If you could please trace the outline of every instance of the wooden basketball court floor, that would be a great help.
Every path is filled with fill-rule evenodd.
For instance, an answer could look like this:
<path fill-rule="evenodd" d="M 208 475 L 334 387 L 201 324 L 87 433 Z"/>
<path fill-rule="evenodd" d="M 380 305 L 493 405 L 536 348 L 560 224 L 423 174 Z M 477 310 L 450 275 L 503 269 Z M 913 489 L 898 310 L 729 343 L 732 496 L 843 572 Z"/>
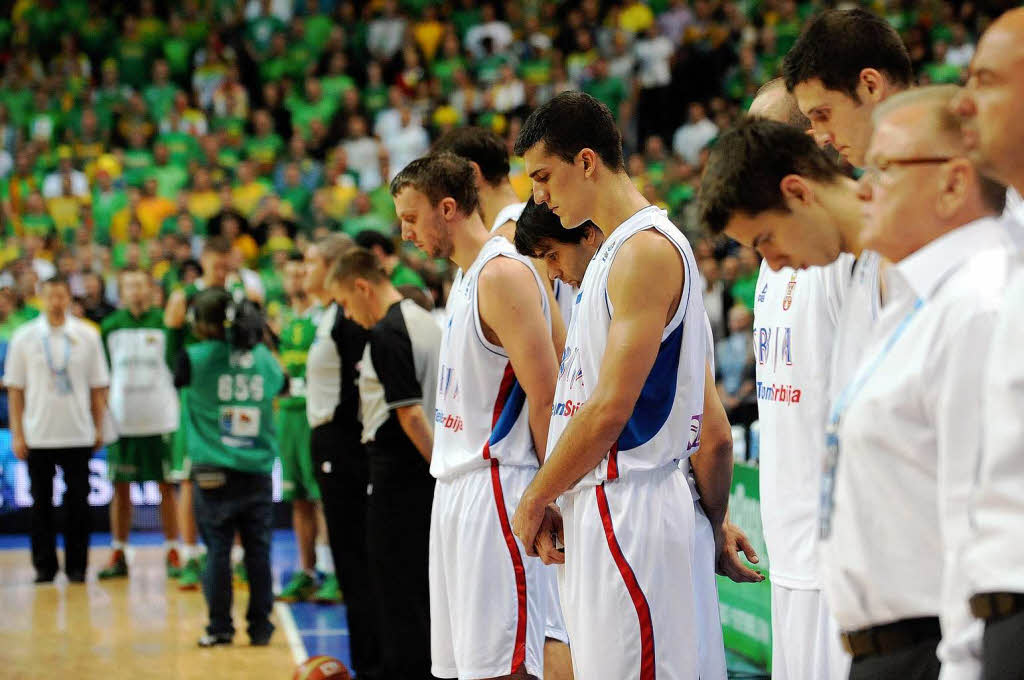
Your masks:
<path fill-rule="evenodd" d="M 0 542 L 0 678 L 15 680 L 74 678 L 85 680 L 218 680 L 232 678 L 288 680 L 298 662 L 316 654 L 328 654 L 348 662 L 348 635 L 343 606 L 320 606 L 309 603 L 290 605 L 276 604 L 272 619 L 277 629 L 268 647 L 249 647 L 244 615 L 249 594 L 243 585 L 234 588 L 235 644 L 203 650 L 195 645 L 207 622 L 205 604 L 201 591 L 180 592 L 176 581 L 166 579 L 159 536 L 143 534 L 140 541 L 151 544 L 135 547 L 130 555 L 130 578 L 98 581 L 95 575 L 109 557 L 109 536 L 93 534 L 87 583 L 71 585 L 61 573 L 53 584 L 35 586 L 27 537 L 4 537 Z M 296 564 L 292 532 L 275 532 L 272 556 L 276 584 L 284 583 Z"/>

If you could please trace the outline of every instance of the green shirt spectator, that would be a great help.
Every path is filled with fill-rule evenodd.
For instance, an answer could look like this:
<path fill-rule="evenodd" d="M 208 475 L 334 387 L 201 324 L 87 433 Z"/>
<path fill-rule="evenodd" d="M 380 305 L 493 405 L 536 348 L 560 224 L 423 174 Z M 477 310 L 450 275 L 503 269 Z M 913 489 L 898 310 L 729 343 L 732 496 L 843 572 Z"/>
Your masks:
<path fill-rule="evenodd" d="M 123 82 L 137 89 L 141 89 L 145 87 L 150 77 L 149 54 L 145 44 L 139 36 L 129 33 L 126 27 L 126 33 L 118 42 L 115 52 L 119 68 L 120 77 Z M 134 25 L 134 21 L 130 16 L 125 20 L 126 26 L 130 24 Z"/>
<path fill-rule="evenodd" d="M 86 20 L 77 26 L 80 47 L 88 54 L 105 54 L 109 49 L 115 35 L 113 23 L 103 12 L 91 12 Z"/>
<path fill-rule="evenodd" d="M 262 136 L 254 136 L 247 139 L 243 148 L 244 154 L 247 159 L 252 160 L 262 165 L 273 165 L 279 154 L 285 149 L 284 141 L 275 133 L 272 132 Z"/>
<path fill-rule="evenodd" d="M 153 155 L 147 148 L 131 148 L 124 151 L 123 156 L 124 175 L 123 175 L 125 183 L 130 186 L 140 186 L 148 174 L 154 163 Z"/>
<path fill-rule="evenodd" d="M 324 97 L 328 99 L 336 100 L 340 100 L 346 91 L 357 88 L 355 81 L 348 75 L 343 73 L 336 75 L 328 75 L 321 80 Z"/>
<path fill-rule="evenodd" d="M 95 237 L 97 241 L 103 244 L 110 244 L 110 231 L 115 215 L 127 208 L 129 204 L 126 192 L 113 186 L 109 181 L 109 175 L 102 173 L 98 177 L 97 186 L 93 193 L 92 202 L 92 211 L 96 230 Z M 102 184 L 108 184 L 107 189 L 103 188 Z"/>
<path fill-rule="evenodd" d="M 165 145 L 168 149 L 169 159 L 171 163 L 183 166 L 187 166 L 193 159 L 199 159 L 199 147 L 195 137 L 183 132 L 176 132 L 172 131 L 161 134 L 157 137 L 156 143 Z"/>
<path fill-rule="evenodd" d="M 308 139 L 310 126 L 312 120 L 319 120 L 329 127 L 340 102 L 333 100 L 323 95 L 323 90 L 319 80 L 311 77 L 307 78 L 305 87 L 306 93 L 306 98 L 293 95 L 288 98 L 285 103 L 292 115 L 292 125 Z"/>
<path fill-rule="evenodd" d="M 43 212 L 41 213 L 30 213 L 21 217 L 22 230 L 24 234 L 34 234 L 45 238 L 56 230 L 54 221 L 49 214 Z"/>
<path fill-rule="evenodd" d="M 159 121 L 166 117 L 171 110 L 177 89 L 174 85 L 167 83 L 160 85 L 154 83 L 150 85 L 143 90 L 143 97 L 146 102 L 150 114 L 153 119 Z M 158 63 L 166 64 L 166 61 L 160 60 Z"/>
<path fill-rule="evenodd" d="M 272 14 L 261 15 L 251 20 L 250 20 L 246 28 L 246 39 L 250 41 L 258 53 L 265 53 L 269 48 L 272 40 L 275 34 L 283 32 L 286 26 L 279 18 Z"/>
<path fill-rule="evenodd" d="M 421 288 L 425 288 L 425 282 L 418 272 L 399 261 L 391 272 L 391 282 L 396 288 L 405 285 L 412 285 Z"/>
<path fill-rule="evenodd" d="M 960 84 L 962 74 L 959 66 L 942 62 L 932 62 L 924 66 L 922 71 L 932 84 Z"/>
<path fill-rule="evenodd" d="M 393 220 L 383 216 L 375 212 L 368 212 L 364 214 L 351 216 L 343 220 L 341 225 L 344 232 L 350 236 L 354 237 L 360 233 L 368 230 L 373 231 L 390 236 L 393 230 Z"/>
<path fill-rule="evenodd" d="M 304 36 L 306 44 L 317 54 L 321 54 L 328 42 L 331 30 L 333 25 L 331 19 L 326 15 L 319 12 L 305 18 L 305 32 Z"/>
<path fill-rule="evenodd" d="M 595 63 L 595 77 L 584 86 L 583 90 L 606 105 L 611 111 L 616 120 L 618 119 L 620 106 L 628 97 L 628 91 L 624 82 L 619 78 L 607 75 L 608 71 L 607 64 L 602 58 Z"/>

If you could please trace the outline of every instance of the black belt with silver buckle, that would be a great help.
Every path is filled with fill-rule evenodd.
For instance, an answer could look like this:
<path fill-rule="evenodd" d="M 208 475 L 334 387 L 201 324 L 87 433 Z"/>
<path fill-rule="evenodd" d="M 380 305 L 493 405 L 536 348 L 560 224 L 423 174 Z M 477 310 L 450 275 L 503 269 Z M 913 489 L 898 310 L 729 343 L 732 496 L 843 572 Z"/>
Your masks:
<path fill-rule="evenodd" d="M 974 595 L 970 600 L 970 606 L 972 613 L 976 618 L 986 621 L 1003 618 L 1024 611 L 1024 594 L 1003 592 L 996 593 L 985 593 Z"/>
<path fill-rule="evenodd" d="M 870 656 L 887 654 L 902 650 L 927 640 L 938 640 L 942 637 L 938 617 L 923 617 L 925 618 L 906 619 L 861 630 L 844 633 L 841 636 L 844 648 L 856 660 Z"/>

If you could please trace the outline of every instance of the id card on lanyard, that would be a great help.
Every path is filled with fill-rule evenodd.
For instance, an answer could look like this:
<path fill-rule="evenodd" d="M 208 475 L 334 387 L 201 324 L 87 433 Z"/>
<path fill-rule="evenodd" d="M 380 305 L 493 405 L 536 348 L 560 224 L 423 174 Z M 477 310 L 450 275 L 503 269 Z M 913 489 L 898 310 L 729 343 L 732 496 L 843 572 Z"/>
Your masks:
<path fill-rule="evenodd" d="M 71 341 L 66 331 L 62 331 L 59 336 L 63 341 L 62 364 L 58 366 L 55 362 L 50 341 L 51 334 L 47 333 L 42 340 L 45 358 L 57 391 L 58 395 L 67 395 L 72 393 L 73 389 L 69 372 L 69 368 L 71 349 Z"/>
<path fill-rule="evenodd" d="M 831 408 L 825 433 L 826 454 L 820 494 L 819 529 L 819 538 L 824 541 L 830 536 L 834 505 L 835 477 L 840 453 L 839 426 L 842 415 L 853 399 L 861 390 L 905 331 L 914 317 L 923 306 L 924 301 L 918 298 L 913 307 L 888 338 L 880 351 L 870 363 L 858 372 L 854 379 L 843 389 Z"/>

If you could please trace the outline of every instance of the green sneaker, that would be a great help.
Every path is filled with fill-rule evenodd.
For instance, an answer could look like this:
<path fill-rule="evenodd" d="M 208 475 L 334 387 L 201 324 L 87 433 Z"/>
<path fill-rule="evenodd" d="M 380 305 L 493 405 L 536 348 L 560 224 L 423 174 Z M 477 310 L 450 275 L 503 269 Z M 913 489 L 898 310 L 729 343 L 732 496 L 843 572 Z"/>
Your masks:
<path fill-rule="evenodd" d="M 285 587 L 276 597 L 277 600 L 287 602 L 295 602 L 306 601 L 317 592 L 317 585 L 313 577 L 304 571 L 296 571 L 293 575 L 290 581 Z"/>
<path fill-rule="evenodd" d="M 128 569 L 125 556 L 124 551 L 120 550 L 113 550 L 109 564 L 98 573 L 98 578 L 101 580 L 124 577 L 128 577 Z"/>
<path fill-rule="evenodd" d="M 168 579 L 176 579 L 181 575 L 182 567 L 177 549 L 172 548 L 167 551 L 165 559 L 166 573 Z"/>
<path fill-rule="evenodd" d="M 323 604 L 338 604 L 343 601 L 343 597 L 336 575 L 332 573 L 326 575 L 321 585 L 312 598 L 316 603 Z"/>
<path fill-rule="evenodd" d="M 178 590 L 190 591 L 199 589 L 201 576 L 201 567 L 198 559 L 193 558 L 188 560 L 182 569 L 179 578 Z"/>
<path fill-rule="evenodd" d="M 237 586 L 247 586 L 248 584 L 247 572 L 244 563 L 240 562 L 233 567 L 233 583 Z"/>

